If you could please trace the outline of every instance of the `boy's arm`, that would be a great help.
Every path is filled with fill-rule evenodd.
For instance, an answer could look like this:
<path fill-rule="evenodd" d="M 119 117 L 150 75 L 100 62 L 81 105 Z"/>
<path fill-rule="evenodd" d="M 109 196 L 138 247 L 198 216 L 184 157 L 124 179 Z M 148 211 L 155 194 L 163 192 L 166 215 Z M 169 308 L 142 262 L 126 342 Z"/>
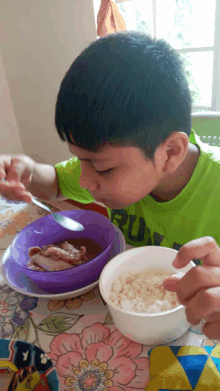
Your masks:
<path fill-rule="evenodd" d="M 27 189 L 33 195 L 41 199 L 46 200 L 53 200 L 57 199 L 60 200 L 67 199 L 62 194 L 59 188 L 58 178 L 57 173 L 54 167 L 50 165 L 44 164 L 40 164 L 35 162 L 33 171 L 33 175 L 32 180 L 30 184 Z"/>
<path fill-rule="evenodd" d="M 29 157 L 24 155 L 0 155 L 0 180 L 4 178 L 4 182 L 0 182 L 0 193 L 6 197 L 13 200 L 21 200 L 30 203 L 32 195 L 40 198 L 44 200 L 55 199 L 66 199 L 61 193 L 59 189 L 58 180 L 55 168 L 53 166 L 45 164 L 39 164 Z"/>

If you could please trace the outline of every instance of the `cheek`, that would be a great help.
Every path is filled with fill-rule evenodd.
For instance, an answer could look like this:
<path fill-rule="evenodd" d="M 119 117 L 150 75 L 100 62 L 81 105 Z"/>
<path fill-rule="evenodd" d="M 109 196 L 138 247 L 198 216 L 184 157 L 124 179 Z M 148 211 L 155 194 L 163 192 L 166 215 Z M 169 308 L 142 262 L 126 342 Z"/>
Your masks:
<path fill-rule="evenodd" d="M 145 195 L 146 192 L 151 191 L 154 186 L 154 182 L 153 182 L 151 177 L 144 175 L 131 175 L 133 176 L 125 175 L 127 176 L 122 175 L 124 176 L 119 176 L 110 182 L 108 182 L 108 185 L 104 187 L 108 192 L 110 194 L 116 195 L 116 194 L 125 196 L 126 198 L 135 194 L 140 195 Z"/>
<path fill-rule="evenodd" d="M 157 176 L 153 166 L 148 163 L 147 166 L 144 164 L 140 164 L 139 167 L 133 167 L 129 170 L 124 169 L 104 179 L 99 181 L 101 188 L 105 194 L 109 194 L 113 196 L 119 195 L 124 196 L 127 198 L 133 195 L 144 197 L 147 193 L 151 192 L 157 183 Z"/>
<path fill-rule="evenodd" d="M 149 177 L 145 177 L 142 182 L 143 184 L 143 185 L 147 186 L 151 186 L 156 184 L 156 180 L 155 177 L 147 176 Z"/>

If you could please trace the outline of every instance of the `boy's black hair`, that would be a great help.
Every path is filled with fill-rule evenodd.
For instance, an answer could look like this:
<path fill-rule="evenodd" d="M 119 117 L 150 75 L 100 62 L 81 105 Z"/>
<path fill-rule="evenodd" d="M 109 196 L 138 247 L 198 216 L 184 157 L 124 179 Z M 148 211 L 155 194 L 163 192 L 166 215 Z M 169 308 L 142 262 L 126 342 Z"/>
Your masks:
<path fill-rule="evenodd" d="M 163 40 L 156 40 L 142 33 L 130 31 L 111 34 L 92 43 L 81 53 L 73 63 L 63 79 L 57 99 L 55 121 L 56 127 L 61 139 L 84 149 L 96 151 L 105 144 L 132 145 L 141 148 L 149 158 L 153 158 L 155 150 L 173 131 L 181 131 L 190 135 L 191 127 L 191 97 L 181 59 L 172 47 Z"/>

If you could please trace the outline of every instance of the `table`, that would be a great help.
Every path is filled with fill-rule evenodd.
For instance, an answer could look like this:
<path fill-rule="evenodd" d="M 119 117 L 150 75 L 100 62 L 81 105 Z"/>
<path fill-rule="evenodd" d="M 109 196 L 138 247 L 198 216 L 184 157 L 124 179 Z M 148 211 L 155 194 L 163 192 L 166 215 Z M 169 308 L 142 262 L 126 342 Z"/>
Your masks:
<path fill-rule="evenodd" d="M 30 342 L 41 348 L 45 353 L 44 359 L 51 358 L 58 373 L 60 384 L 60 391 L 129 391 L 144 390 L 149 380 L 150 364 L 148 352 L 153 346 L 145 346 L 132 342 L 121 334 L 115 327 L 107 306 L 100 296 L 98 287 L 80 297 L 63 300 L 49 300 L 26 296 L 11 289 L 0 276 L 0 338 L 14 338 Z M 1 197 L 0 202 L 0 257 L 11 243 L 14 237 L 20 230 L 33 221 L 47 214 L 41 209 L 34 205 L 28 205 L 22 202 L 9 201 Z M 208 345 L 213 346 L 218 342 L 209 340 L 200 332 L 201 325 L 192 328 L 179 339 L 169 345 L 202 346 Z M 66 201 L 50 201 L 49 205 L 54 211 L 78 209 Z"/>

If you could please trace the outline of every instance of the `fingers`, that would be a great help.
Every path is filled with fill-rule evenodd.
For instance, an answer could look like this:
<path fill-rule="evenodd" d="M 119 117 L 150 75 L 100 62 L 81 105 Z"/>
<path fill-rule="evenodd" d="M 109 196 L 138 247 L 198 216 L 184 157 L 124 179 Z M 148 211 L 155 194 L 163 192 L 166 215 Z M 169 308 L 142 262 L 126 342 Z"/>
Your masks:
<path fill-rule="evenodd" d="M 206 322 L 203 327 L 203 331 L 206 336 L 211 339 L 220 339 L 220 249 L 214 239 L 210 237 L 204 237 L 190 242 L 181 247 L 172 265 L 178 269 L 184 268 L 192 259 L 201 259 L 203 266 L 197 266 L 188 271 L 181 279 L 181 276 L 171 276 L 164 281 L 164 286 L 168 291 L 176 292 L 180 303 L 184 305 L 188 322 L 194 325 L 198 325 L 202 319 Z"/>
<path fill-rule="evenodd" d="M 26 189 L 24 185 L 28 185 L 31 180 L 31 172 L 25 160 L 21 158 L 16 158 L 18 157 L 12 158 L 6 155 L 1 157 L 0 164 L 0 193 L 7 198 L 12 200 L 16 200 L 23 201 L 28 203 L 32 203 L 32 196 Z"/>
<path fill-rule="evenodd" d="M 186 313 L 187 319 L 191 324 L 195 325 L 199 324 L 202 319 L 211 321 L 216 320 L 216 314 L 213 318 L 213 316 L 220 308 L 220 287 L 214 287 L 216 288 L 204 289 L 200 290 L 186 305 Z"/>
<path fill-rule="evenodd" d="M 0 166 L 0 180 L 5 179 L 6 175 L 5 171 L 2 166 L 1 168 Z"/>
<path fill-rule="evenodd" d="M 18 182 L 20 182 L 21 177 L 25 168 L 24 165 L 24 163 L 20 160 L 15 158 L 11 160 L 11 164 L 10 169 L 7 176 L 7 181 L 9 182 L 13 181 Z"/>
<path fill-rule="evenodd" d="M 4 182 L 0 182 L 0 194 L 2 194 L 7 198 L 12 200 L 16 200 L 23 201 L 27 203 L 31 203 L 32 201 L 32 197 L 31 193 L 27 192 L 23 184 L 19 182 L 12 181 L 10 182 L 6 181 Z"/>
<path fill-rule="evenodd" d="M 177 295 L 181 304 L 186 305 L 188 301 L 202 289 L 208 289 L 214 287 L 218 287 L 220 284 L 220 268 L 215 268 L 202 266 L 198 266 L 193 268 L 185 274 L 179 283 L 176 290 Z"/>
<path fill-rule="evenodd" d="M 173 263 L 173 267 L 180 268 L 185 267 L 191 260 L 196 259 L 201 259 L 204 265 L 216 266 L 220 267 L 220 249 L 215 241 L 212 237 L 202 237 L 204 238 L 197 239 L 190 242 L 181 247 Z"/>
<path fill-rule="evenodd" d="M 4 180 L 6 178 L 7 174 L 7 170 L 9 165 L 3 157 L 0 160 L 0 180 Z"/>
<path fill-rule="evenodd" d="M 183 273 L 179 273 L 168 277 L 163 281 L 163 285 L 165 289 L 171 292 L 176 292 L 177 288 L 178 285 L 184 274 Z"/>
<path fill-rule="evenodd" d="M 219 326 L 220 324 L 220 312 L 215 312 L 212 314 L 204 317 L 204 320 L 208 323 L 210 323 L 219 322 Z"/>
<path fill-rule="evenodd" d="M 206 320 L 202 330 L 207 337 L 211 339 L 220 339 L 220 292 L 219 281 L 218 286 L 210 288 L 205 289 L 201 289 L 195 294 L 191 296 L 191 299 L 184 303 L 185 307 L 186 316 L 189 323 L 193 325 L 198 325 L 201 320 Z M 171 291 L 177 291 L 181 289 L 182 280 L 180 278 L 182 277 L 177 275 L 178 276 L 172 276 L 166 279 L 164 283 L 165 288 Z M 216 274 L 216 269 L 219 276 L 219 272 L 218 268 L 212 268 L 211 280 L 214 285 L 213 279 L 215 275 L 216 281 L 217 283 L 218 277 Z M 196 282 L 197 278 L 193 278 L 192 274 L 192 280 Z M 199 268 L 201 269 L 203 267 L 197 267 L 192 269 L 193 270 Z M 179 300 L 182 305 L 181 298 Z"/>
<path fill-rule="evenodd" d="M 218 318 L 218 321 L 209 323 L 210 322 L 207 322 L 203 325 L 202 330 L 203 333 L 210 339 L 216 340 L 220 339 L 220 321 Z"/>

